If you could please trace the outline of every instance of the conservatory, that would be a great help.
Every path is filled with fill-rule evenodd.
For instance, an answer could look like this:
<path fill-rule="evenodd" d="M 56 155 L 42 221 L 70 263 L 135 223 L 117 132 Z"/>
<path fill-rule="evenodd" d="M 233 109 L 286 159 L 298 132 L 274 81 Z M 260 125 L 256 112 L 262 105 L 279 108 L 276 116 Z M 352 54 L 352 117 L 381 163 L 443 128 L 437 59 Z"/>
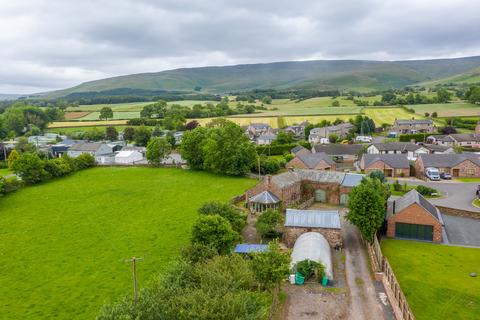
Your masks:
<path fill-rule="evenodd" d="M 273 210 L 279 209 L 280 205 L 280 199 L 272 193 L 271 192 L 266 190 L 254 196 L 249 199 L 249 208 L 251 212 L 262 212 L 268 209 L 275 209 Z"/>

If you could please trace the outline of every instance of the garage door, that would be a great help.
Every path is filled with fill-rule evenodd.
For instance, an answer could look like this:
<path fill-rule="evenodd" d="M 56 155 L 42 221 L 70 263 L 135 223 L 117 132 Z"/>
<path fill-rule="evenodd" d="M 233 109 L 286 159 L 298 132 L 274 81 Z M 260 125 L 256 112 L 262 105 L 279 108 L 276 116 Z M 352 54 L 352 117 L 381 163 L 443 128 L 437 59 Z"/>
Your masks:
<path fill-rule="evenodd" d="M 395 226 L 395 236 L 401 238 L 432 241 L 433 239 L 433 226 L 425 225 L 414 224 L 400 223 L 397 222 Z"/>
<path fill-rule="evenodd" d="M 340 197 L 340 204 L 343 205 L 347 205 L 349 197 L 348 194 L 342 194 Z"/>
<path fill-rule="evenodd" d="M 316 190 L 315 193 L 315 201 L 320 202 L 326 202 L 326 191 L 322 190 Z"/>

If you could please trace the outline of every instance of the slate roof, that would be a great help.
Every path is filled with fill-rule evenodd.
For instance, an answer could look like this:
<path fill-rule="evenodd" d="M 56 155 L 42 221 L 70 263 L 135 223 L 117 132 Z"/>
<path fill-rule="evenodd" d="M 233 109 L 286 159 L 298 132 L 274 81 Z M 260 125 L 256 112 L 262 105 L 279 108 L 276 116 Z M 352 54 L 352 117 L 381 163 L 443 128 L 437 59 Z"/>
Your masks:
<path fill-rule="evenodd" d="M 421 148 L 422 148 L 422 146 L 417 144 L 400 142 L 390 142 L 386 143 L 375 143 L 371 145 L 375 146 L 379 151 L 399 151 L 403 152 L 410 151 L 415 151 Z"/>
<path fill-rule="evenodd" d="M 316 145 L 314 146 L 315 152 L 323 152 L 327 154 L 328 155 L 355 155 L 359 153 L 363 146 L 360 144 L 328 144 L 326 145 Z"/>
<path fill-rule="evenodd" d="M 430 119 L 398 119 L 400 120 L 395 120 L 395 124 L 400 125 L 411 125 L 409 124 L 416 125 L 420 125 L 424 124 L 429 125 L 433 125 L 433 121 Z"/>
<path fill-rule="evenodd" d="M 408 159 L 406 154 L 364 154 L 362 160 L 364 164 L 364 168 L 366 168 L 375 162 L 381 161 L 393 168 L 401 168 L 405 169 L 410 168 Z"/>
<path fill-rule="evenodd" d="M 277 137 L 277 135 L 272 133 L 264 133 L 266 134 L 262 134 L 256 139 L 261 140 L 275 140 Z"/>
<path fill-rule="evenodd" d="M 323 161 L 330 165 L 334 165 L 335 163 L 329 156 L 324 153 L 301 153 L 296 155 L 296 157 L 304 163 L 309 169 L 313 169 L 322 161 Z"/>
<path fill-rule="evenodd" d="M 299 145 L 300 146 L 297 146 L 292 149 L 291 148 L 291 153 L 296 154 L 301 151 L 304 150 L 306 150 L 310 152 L 309 150 L 304 147 Z"/>
<path fill-rule="evenodd" d="M 261 123 L 252 123 L 248 126 L 251 127 L 252 127 L 257 130 L 262 129 L 266 129 L 270 128 L 270 125 L 269 124 Z"/>
<path fill-rule="evenodd" d="M 347 173 L 345 176 L 344 180 L 342 181 L 341 185 L 347 187 L 354 187 L 361 183 L 362 179 L 366 176 L 362 174 L 357 174 Z"/>
<path fill-rule="evenodd" d="M 471 141 L 480 142 L 480 135 L 473 133 L 465 133 L 461 134 L 455 134 L 436 136 L 431 136 L 434 138 L 438 141 L 447 142 L 467 142 Z"/>
<path fill-rule="evenodd" d="M 447 146 L 438 145 L 434 144 L 423 144 L 423 148 L 424 147 L 430 151 L 433 152 L 444 152 L 450 149 L 452 149 L 451 147 Z"/>
<path fill-rule="evenodd" d="M 280 202 L 280 199 L 274 195 L 274 194 L 269 191 L 264 191 L 254 196 L 249 199 L 249 202 L 252 202 L 264 204 L 274 204 Z"/>
<path fill-rule="evenodd" d="M 264 252 L 268 251 L 268 245 L 264 244 L 237 244 L 234 250 L 235 253 L 249 253 L 260 252 Z"/>
<path fill-rule="evenodd" d="M 296 169 L 277 175 L 271 177 L 273 183 L 281 188 L 303 181 L 308 181 L 328 183 L 332 183 L 341 184 L 344 179 L 346 174 L 341 172 L 329 171 L 310 170 L 304 169 Z"/>
<path fill-rule="evenodd" d="M 464 161 L 469 160 L 478 166 L 480 166 L 480 155 L 471 153 L 463 153 L 461 154 L 421 154 L 420 157 L 424 167 L 435 167 L 446 168 L 456 166 Z"/>
<path fill-rule="evenodd" d="M 288 227 L 301 227 L 324 228 L 341 229 L 339 212 L 336 210 L 307 210 L 287 209 L 286 215 L 285 226 Z"/>
<path fill-rule="evenodd" d="M 79 142 L 70 147 L 69 151 L 90 151 L 94 152 L 98 150 L 103 144 L 104 143 L 97 143 L 83 142 Z"/>
<path fill-rule="evenodd" d="M 441 218 L 437 208 L 420 194 L 414 189 L 413 189 L 401 197 L 395 200 L 389 206 L 390 211 L 391 209 L 391 214 L 395 214 L 400 212 L 408 207 L 413 204 L 416 203 L 422 207 L 438 220 L 441 220 Z"/>

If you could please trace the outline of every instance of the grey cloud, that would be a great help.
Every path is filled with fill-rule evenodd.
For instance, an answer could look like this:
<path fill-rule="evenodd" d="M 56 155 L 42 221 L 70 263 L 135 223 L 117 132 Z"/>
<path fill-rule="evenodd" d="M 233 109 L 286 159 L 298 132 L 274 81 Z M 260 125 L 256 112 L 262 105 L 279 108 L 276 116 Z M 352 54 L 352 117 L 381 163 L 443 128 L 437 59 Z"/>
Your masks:
<path fill-rule="evenodd" d="M 389 59 L 401 59 L 445 57 L 480 54 L 480 24 L 477 17 L 480 10 L 480 2 L 471 0 L 402 0 L 330 1 L 300 0 L 294 1 L 216 0 L 206 1 L 184 0 L 87 0 L 83 1 L 39 0 L 0 0 L 0 92 L 30 92 L 68 87 L 84 81 L 122 74 L 157 71 L 180 67 L 328 58 Z"/>

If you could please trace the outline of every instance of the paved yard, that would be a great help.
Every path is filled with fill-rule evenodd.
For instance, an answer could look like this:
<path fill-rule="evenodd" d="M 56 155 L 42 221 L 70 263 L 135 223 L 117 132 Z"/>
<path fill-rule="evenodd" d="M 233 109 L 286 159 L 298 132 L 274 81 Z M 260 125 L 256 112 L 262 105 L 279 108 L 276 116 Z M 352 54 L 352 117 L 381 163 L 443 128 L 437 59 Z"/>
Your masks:
<path fill-rule="evenodd" d="M 443 219 L 445 224 L 445 230 L 447 234 L 450 244 L 472 246 L 476 246 L 480 247 L 480 220 L 478 219 L 467 218 L 455 216 L 444 214 L 442 214 Z"/>

